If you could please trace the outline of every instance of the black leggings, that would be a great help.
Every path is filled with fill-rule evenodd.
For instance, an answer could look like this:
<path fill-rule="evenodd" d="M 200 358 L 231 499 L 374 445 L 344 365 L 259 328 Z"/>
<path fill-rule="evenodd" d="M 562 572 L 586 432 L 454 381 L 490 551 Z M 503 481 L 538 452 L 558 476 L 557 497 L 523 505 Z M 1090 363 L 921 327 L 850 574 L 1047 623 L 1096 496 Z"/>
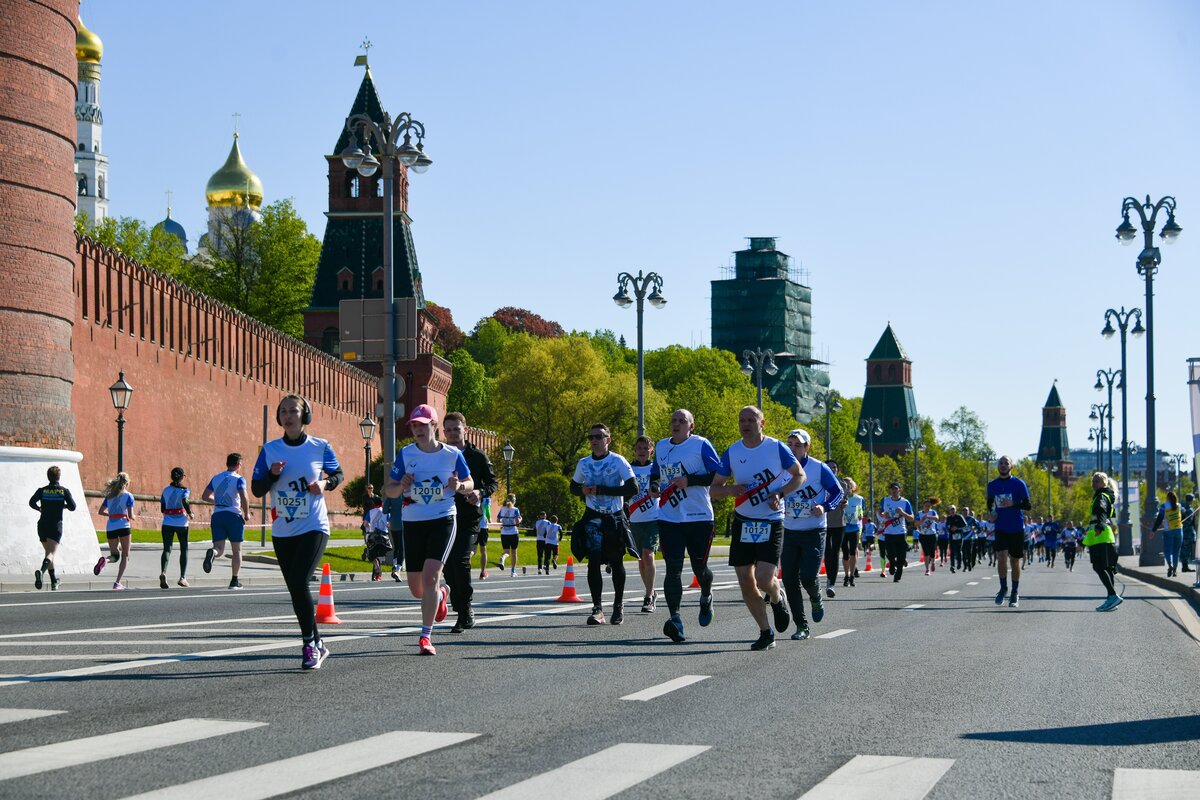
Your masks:
<path fill-rule="evenodd" d="M 908 546 L 904 536 L 896 535 L 891 535 L 886 537 L 885 541 L 887 556 L 892 565 L 897 580 L 902 574 L 907 558 Z"/>
<path fill-rule="evenodd" d="M 825 562 L 828 584 L 832 585 L 836 580 L 838 574 L 842 552 L 844 531 L 844 527 L 827 527 L 825 547 Z"/>
<path fill-rule="evenodd" d="M 712 521 L 676 523 L 659 521 L 660 545 L 663 552 L 666 568 L 663 584 L 664 596 L 671 614 L 678 613 L 682 600 L 682 575 L 685 553 L 690 560 L 691 569 L 699 581 L 702 596 L 710 594 L 714 575 L 708 565 L 708 557 L 714 530 Z"/>
<path fill-rule="evenodd" d="M 328 533 L 318 530 L 294 536 L 272 538 L 273 546 L 282 574 L 291 597 L 292 603 L 304 640 L 308 642 L 319 638 L 315 618 L 315 607 L 309 587 L 309 581 L 323 554 L 328 540 Z"/>
<path fill-rule="evenodd" d="M 188 563 L 188 556 L 189 532 L 187 526 L 174 526 L 162 525 L 161 532 L 163 551 L 160 561 L 160 571 L 165 574 L 170 558 L 174 537 L 178 537 L 180 548 L 180 576 L 185 577 Z"/>
<path fill-rule="evenodd" d="M 603 566 L 605 562 L 600 557 L 589 557 L 587 579 L 594 607 L 600 608 L 603 586 Z M 623 596 L 626 579 L 626 572 L 623 560 L 615 559 L 608 562 L 611 569 L 614 591 L 614 606 L 621 606 L 623 602 Z"/>
<path fill-rule="evenodd" d="M 951 539 L 949 543 L 950 564 L 952 570 L 957 569 L 962 569 L 964 564 L 963 559 L 963 543 L 961 540 Z"/>
<path fill-rule="evenodd" d="M 1111 543 L 1092 545 L 1089 549 L 1093 569 L 1097 574 L 1110 597 L 1116 595 L 1114 578 L 1117 564 L 1117 553 L 1115 545 Z"/>

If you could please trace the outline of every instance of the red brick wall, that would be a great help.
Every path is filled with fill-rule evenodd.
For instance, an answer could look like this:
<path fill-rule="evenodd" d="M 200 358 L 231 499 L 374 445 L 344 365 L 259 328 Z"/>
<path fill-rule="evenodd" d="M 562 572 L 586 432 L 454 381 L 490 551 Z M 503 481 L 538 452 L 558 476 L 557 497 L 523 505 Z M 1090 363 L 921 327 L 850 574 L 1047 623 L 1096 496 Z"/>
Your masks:
<path fill-rule="evenodd" d="M 74 45 L 77 0 L 0 0 L 0 177 L 0 333 L 0 376 L 0 445 L 33 446 L 73 449 L 75 441 L 75 422 L 71 414 L 73 371 L 71 353 L 71 276 L 74 248 L 73 219 L 75 199 L 73 156 L 76 125 L 74 115 L 76 68 Z"/>
<path fill-rule="evenodd" d="M 210 477 L 223 469 L 227 452 L 240 451 L 251 468 L 262 439 L 262 406 L 269 407 L 268 438 L 279 436 L 273 412 L 281 397 L 294 391 L 308 398 L 313 408 L 312 435 L 329 439 L 349 478 L 360 474 L 363 442 L 357 424 L 376 404 L 376 383 L 372 377 L 81 236 L 74 274 L 75 312 L 73 342 L 76 376 L 72 405 L 77 421 L 77 447 L 84 455 L 80 472 L 86 489 L 98 489 L 116 471 L 116 416 L 108 390 L 122 370 L 135 391 L 126 415 L 124 459 L 135 493 L 155 494 L 168 482 L 171 467 L 182 466 L 196 495 Z M 330 505 L 342 508 L 339 492 Z"/>

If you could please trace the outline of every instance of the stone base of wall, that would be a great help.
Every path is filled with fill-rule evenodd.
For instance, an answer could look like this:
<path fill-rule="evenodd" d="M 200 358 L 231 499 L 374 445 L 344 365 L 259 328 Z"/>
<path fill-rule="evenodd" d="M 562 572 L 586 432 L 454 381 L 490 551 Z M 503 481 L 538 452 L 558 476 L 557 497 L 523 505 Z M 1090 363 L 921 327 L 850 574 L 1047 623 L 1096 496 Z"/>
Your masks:
<path fill-rule="evenodd" d="M 56 572 L 65 575 L 90 573 L 100 555 L 100 549 L 85 497 L 79 467 L 83 455 L 74 451 L 13 447 L 0 447 L 0 509 L 5 510 L 0 516 L 0 574 L 28 574 L 32 585 L 33 572 L 42 562 L 44 551 L 37 535 L 38 512 L 29 507 L 28 501 L 38 488 L 47 484 L 46 470 L 57 465 L 62 471 L 61 482 L 71 493 L 77 504 L 77 511 L 64 514 L 64 532 L 56 557 Z"/>

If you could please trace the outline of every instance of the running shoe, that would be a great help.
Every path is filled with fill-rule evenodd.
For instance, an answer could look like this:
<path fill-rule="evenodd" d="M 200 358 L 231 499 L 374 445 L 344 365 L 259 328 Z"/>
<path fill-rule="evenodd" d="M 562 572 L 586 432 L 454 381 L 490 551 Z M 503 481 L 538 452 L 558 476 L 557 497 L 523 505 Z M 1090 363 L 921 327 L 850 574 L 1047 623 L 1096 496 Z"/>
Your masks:
<path fill-rule="evenodd" d="M 996 605 L 1003 605 L 1006 595 L 1006 590 L 1002 588 L 998 592 L 996 596 L 994 601 Z"/>
<path fill-rule="evenodd" d="M 439 602 L 434 617 L 435 623 L 444 621 L 448 613 L 448 601 L 450 593 L 448 585 L 443 585 L 439 590 Z"/>
<path fill-rule="evenodd" d="M 1110 611 L 1117 604 L 1113 601 L 1117 598 L 1114 594 L 1113 596 L 1108 596 L 1095 610 L 1098 612 L 1103 612 Z"/>
<path fill-rule="evenodd" d="M 182 577 L 177 581 L 177 585 L 184 588 L 188 588 L 190 585 L 186 577 Z"/>
<path fill-rule="evenodd" d="M 843 579 L 843 588 L 848 588 L 850 584 L 849 583 L 850 579 L 848 574 Z"/>
<path fill-rule="evenodd" d="M 1015 592 L 1010 595 L 1008 605 L 1012 608 L 1019 608 L 1019 595 Z"/>
<path fill-rule="evenodd" d="M 233 590 L 237 590 L 244 588 L 237 576 L 233 576 L 228 586 L 228 589 Z"/>
<path fill-rule="evenodd" d="M 856 578 L 861 576 L 857 567 L 856 566 L 853 571 L 853 576 L 851 577 Z"/>
<path fill-rule="evenodd" d="M 114 582 L 112 589 L 115 590 L 125 590 L 126 586 L 118 582 Z"/>
<path fill-rule="evenodd" d="M 789 627 L 791 620 L 790 614 L 782 595 L 779 602 L 770 604 L 772 611 L 775 630 L 782 633 Z"/>
<path fill-rule="evenodd" d="M 461 633 L 467 629 L 473 628 L 475 624 L 474 616 L 472 611 L 459 614 L 455 624 L 452 628 L 450 632 L 456 634 Z"/>
<path fill-rule="evenodd" d="M 707 627 L 713 620 L 713 595 L 710 593 L 700 595 L 698 622 L 701 627 Z"/>
<path fill-rule="evenodd" d="M 818 595 L 811 598 L 812 616 L 814 623 L 818 623 L 822 621 L 825 613 L 823 602 L 818 593 Z"/>
<path fill-rule="evenodd" d="M 623 622 L 623 604 L 615 604 L 614 604 L 610 618 L 610 624 L 614 625 L 621 625 Z"/>
<path fill-rule="evenodd" d="M 679 614 L 675 612 L 664 624 L 663 629 L 663 633 L 674 642 L 679 643 L 683 642 L 687 639 L 684 634 L 683 624 Z"/>
<path fill-rule="evenodd" d="M 432 656 L 436 655 L 436 650 L 428 637 L 421 637 L 419 640 L 419 654 L 423 656 Z"/>
<path fill-rule="evenodd" d="M 51 577 L 51 581 L 50 586 L 51 591 L 56 591 L 59 585 L 60 581 L 56 578 Z"/>
<path fill-rule="evenodd" d="M 930 569 L 927 567 L 924 573 L 925 576 L 929 576 L 930 574 Z"/>
<path fill-rule="evenodd" d="M 398 569 L 391 572 L 391 576 L 394 582 L 399 583 L 401 582 L 401 578 L 400 578 Z"/>
<path fill-rule="evenodd" d="M 505 566 L 506 562 L 509 557 L 507 553 L 503 553 L 501 557 L 499 566 L 502 570 Z"/>
<path fill-rule="evenodd" d="M 34 575 L 34 585 L 37 590 L 41 590 L 43 585 L 42 576 L 41 570 L 35 570 Z"/>
<path fill-rule="evenodd" d="M 652 613 L 654 609 L 654 598 L 651 596 L 645 596 L 641 609 L 641 613 Z"/>
<path fill-rule="evenodd" d="M 829 584 L 826 589 L 826 596 L 831 599 L 836 597 L 836 593 L 832 584 Z"/>
<path fill-rule="evenodd" d="M 762 632 L 757 640 L 750 645 L 750 650 L 755 651 L 762 651 L 774 648 L 776 645 L 774 632 L 769 629 Z"/>
<path fill-rule="evenodd" d="M 107 563 L 115 563 L 119 561 L 120 557 L 119 553 L 110 553 L 107 557 Z"/>
<path fill-rule="evenodd" d="M 315 670 L 320 668 L 322 663 L 328 657 L 329 652 L 322 641 L 316 641 L 312 643 L 306 643 L 303 647 L 302 670 Z"/>
<path fill-rule="evenodd" d="M 516 572 L 514 567 L 510 572 L 510 577 L 516 577 Z"/>
<path fill-rule="evenodd" d="M 591 613 L 586 621 L 587 625 L 595 626 L 604 624 L 605 621 L 601 606 L 594 606 Z"/>
<path fill-rule="evenodd" d="M 206 573 L 211 573 L 215 552 L 214 548 L 208 548 L 203 561 L 203 571 Z"/>
<path fill-rule="evenodd" d="M 851 587 L 855 587 L 855 578 L 851 576 L 849 583 Z"/>
<path fill-rule="evenodd" d="M 161 589 L 168 589 L 169 587 L 165 573 L 160 573 L 159 580 Z"/>
<path fill-rule="evenodd" d="M 486 570 L 481 570 L 479 577 L 482 581 L 482 579 L 486 579 L 488 578 L 488 574 Z M 398 583 L 399 582 L 399 578 L 397 578 Z"/>
<path fill-rule="evenodd" d="M 791 636 L 791 640 L 802 641 L 811 638 L 811 632 L 807 625 L 797 629 Z"/>

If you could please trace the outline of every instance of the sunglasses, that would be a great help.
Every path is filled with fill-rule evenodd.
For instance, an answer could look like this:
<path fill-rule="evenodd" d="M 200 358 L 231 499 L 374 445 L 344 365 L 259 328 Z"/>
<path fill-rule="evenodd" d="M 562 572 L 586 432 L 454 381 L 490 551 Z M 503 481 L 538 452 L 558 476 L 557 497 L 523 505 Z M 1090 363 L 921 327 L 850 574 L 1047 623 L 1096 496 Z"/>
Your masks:
<path fill-rule="evenodd" d="M 608 438 L 608 434 L 599 433 L 601 434 L 588 434 L 587 438 L 590 440 L 602 440 Z"/>

